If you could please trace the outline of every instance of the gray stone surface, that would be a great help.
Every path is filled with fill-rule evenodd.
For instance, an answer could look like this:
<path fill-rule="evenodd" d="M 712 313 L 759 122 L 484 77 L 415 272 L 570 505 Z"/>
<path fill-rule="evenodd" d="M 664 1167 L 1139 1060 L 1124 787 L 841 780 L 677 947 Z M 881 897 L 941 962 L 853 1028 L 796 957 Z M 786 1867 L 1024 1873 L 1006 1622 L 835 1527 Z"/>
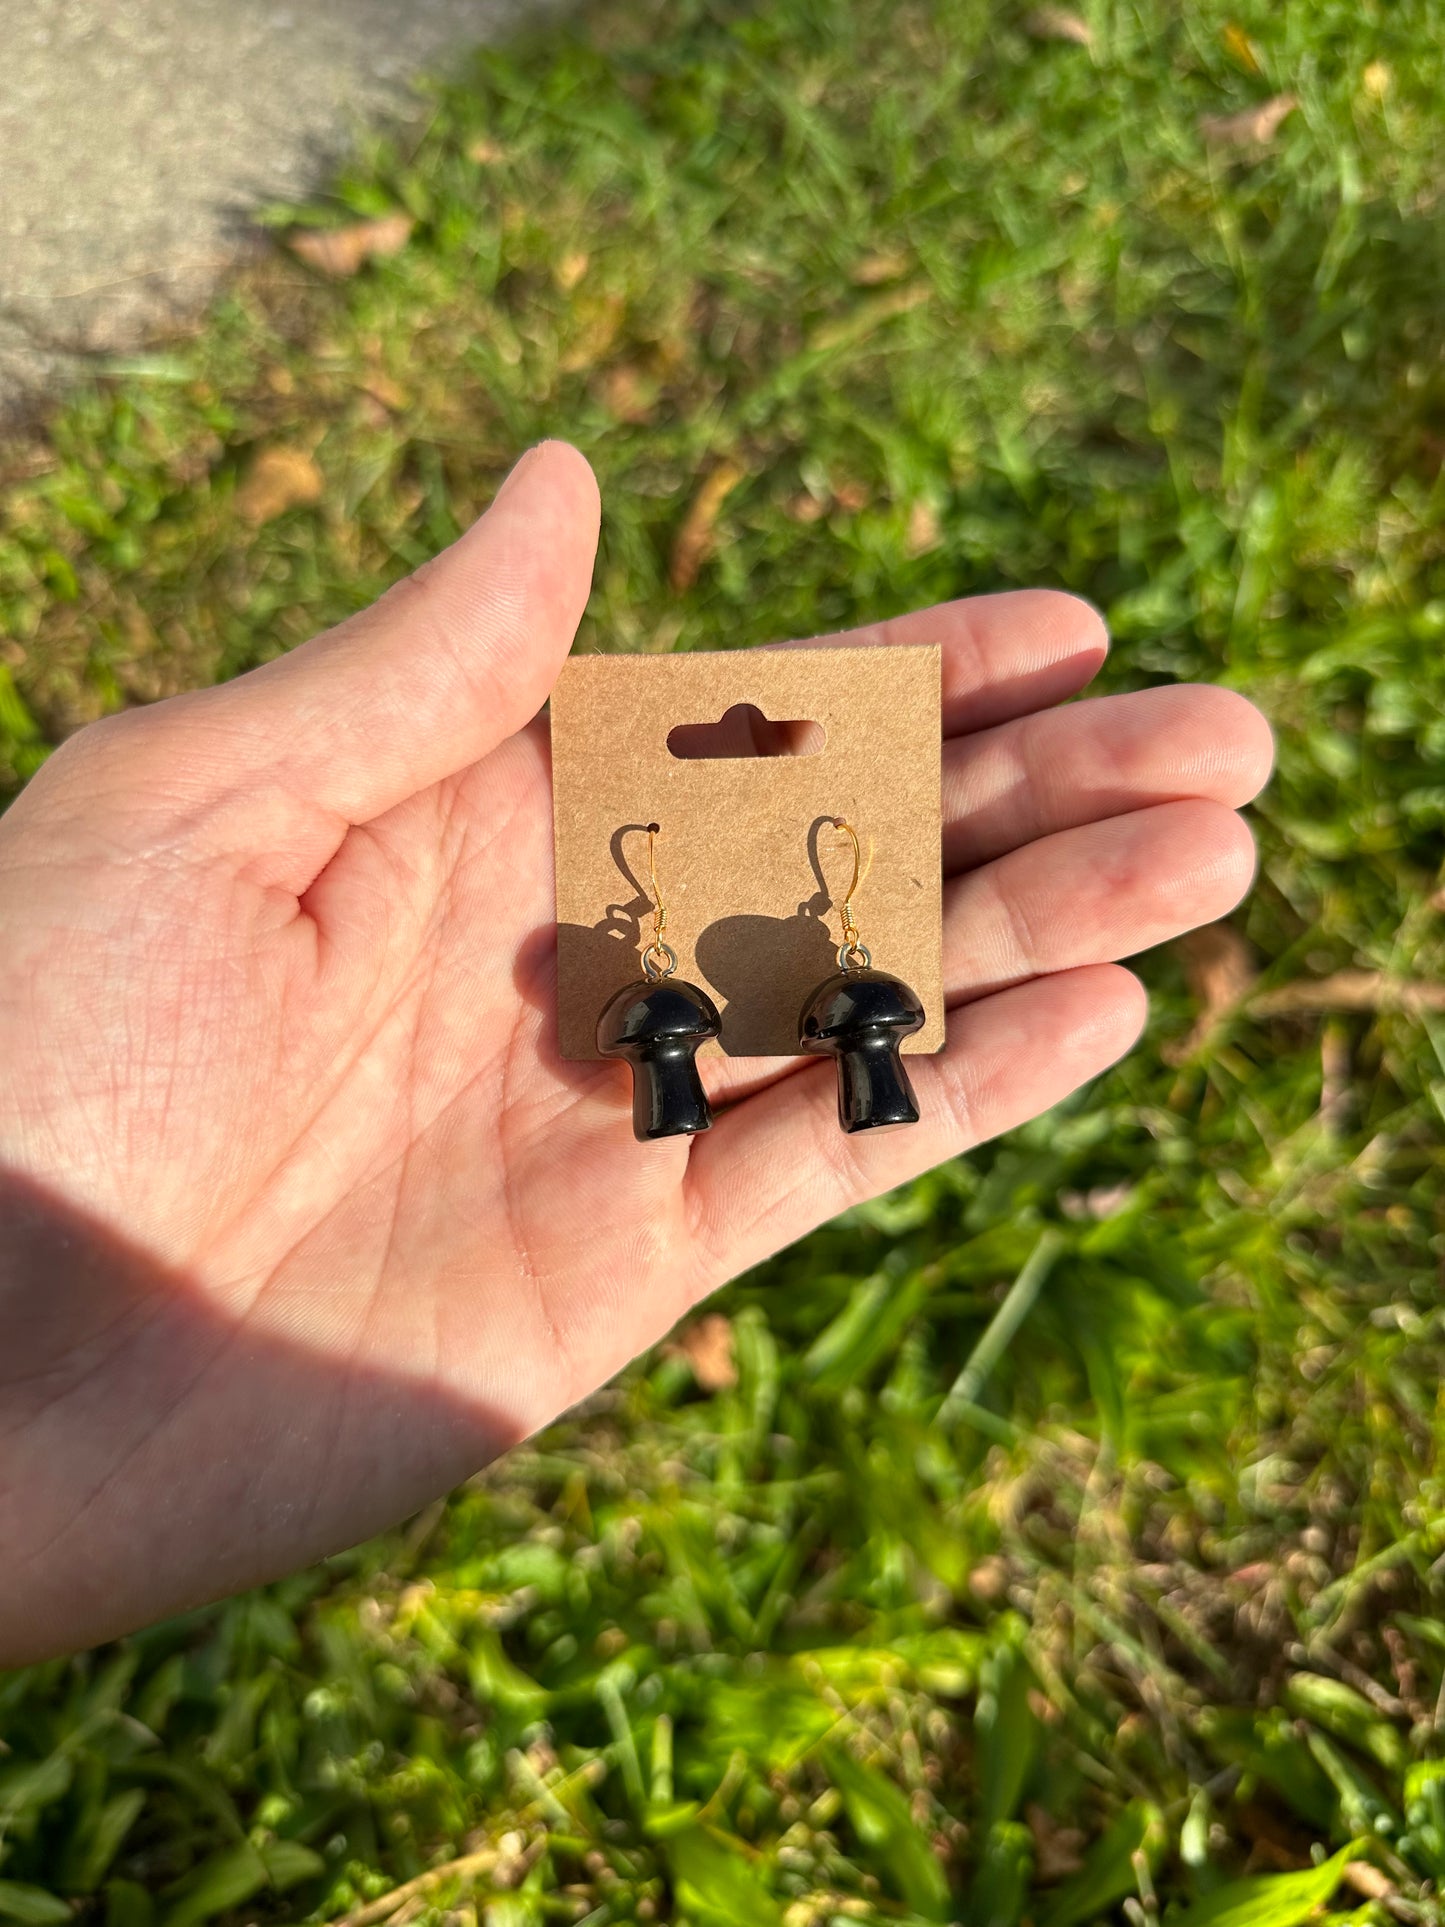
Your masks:
<path fill-rule="evenodd" d="M 57 383 L 85 356 L 121 350 L 158 325 L 197 306 L 246 240 L 248 211 L 265 201 L 302 195 L 315 188 L 363 119 L 405 108 L 409 76 L 444 63 L 451 50 L 495 37 L 531 8 L 525 0 L 117 0 L 0 0 L 0 411 Z"/>

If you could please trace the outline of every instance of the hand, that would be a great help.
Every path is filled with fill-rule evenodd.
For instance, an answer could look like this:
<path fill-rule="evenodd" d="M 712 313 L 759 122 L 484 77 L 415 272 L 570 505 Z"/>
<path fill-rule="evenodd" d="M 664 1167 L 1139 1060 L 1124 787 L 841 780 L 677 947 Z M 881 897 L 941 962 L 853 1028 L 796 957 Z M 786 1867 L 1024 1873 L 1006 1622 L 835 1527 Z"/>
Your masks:
<path fill-rule="evenodd" d="M 1088 683 L 1106 653 L 1099 616 L 1069 596 L 1033 591 L 941 606 L 839 640 L 943 643 L 947 1050 L 911 1062 L 923 1121 L 898 1133 L 846 1138 L 836 1130 L 832 1064 L 704 1062 L 719 1118 L 707 1136 L 640 1147 L 631 1136 L 626 1071 L 558 1060 L 550 991 L 552 899 L 547 697 L 587 598 L 599 512 L 591 471 L 564 444 L 526 455 L 483 520 L 447 552 L 353 621 L 239 680 L 104 721 L 64 745 L 0 822 L 0 1619 L 0 1663 L 74 1648 L 301 1565 L 396 1521 L 604 1381 L 715 1287 L 832 1215 L 1047 1108 L 1131 1046 L 1145 1013 L 1138 981 L 1112 962 L 1226 912 L 1249 886 L 1253 846 L 1235 810 L 1266 778 L 1271 739 L 1252 707 L 1222 689 L 1173 687 L 1054 708 Z"/>

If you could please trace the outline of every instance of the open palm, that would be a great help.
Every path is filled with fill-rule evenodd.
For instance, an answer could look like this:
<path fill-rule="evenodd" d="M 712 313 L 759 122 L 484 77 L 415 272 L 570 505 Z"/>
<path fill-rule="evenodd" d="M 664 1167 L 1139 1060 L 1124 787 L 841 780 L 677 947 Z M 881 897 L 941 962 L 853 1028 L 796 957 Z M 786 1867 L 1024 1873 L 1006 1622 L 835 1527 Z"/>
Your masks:
<path fill-rule="evenodd" d="M 838 641 L 941 641 L 944 651 L 945 971 L 951 1015 L 947 1050 L 912 1062 L 923 1121 L 911 1130 L 846 1138 L 836 1128 L 831 1065 L 714 1060 L 703 1066 L 719 1119 L 706 1137 L 637 1145 L 623 1070 L 560 1061 L 554 1037 L 550 788 L 544 703 L 587 596 L 598 522 L 595 483 L 575 451 L 547 444 L 522 460 L 485 519 L 451 550 L 363 615 L 257 673 L 87 730 L 57 755 L 0 824 L 0 1358 L 0 1662 L 79 1645 L 298 1565 L 393 1521 L 590 1391 L 716 1286 L 836 1212 L 1048 1107 L 1130 1046 L 1143 1018 L 1139 984 L 1113 961 L 1224 912 L 1249 884 L 1252 843 L 1234 811 L 1265 780 L 1270 735 L 1245 701 L 1213 688 L 1175 688 L 1054 708 L 1089 682 L 1106 649 L 1099 618 L 1072 597 L 1031 591 L 928 610 Z"/>

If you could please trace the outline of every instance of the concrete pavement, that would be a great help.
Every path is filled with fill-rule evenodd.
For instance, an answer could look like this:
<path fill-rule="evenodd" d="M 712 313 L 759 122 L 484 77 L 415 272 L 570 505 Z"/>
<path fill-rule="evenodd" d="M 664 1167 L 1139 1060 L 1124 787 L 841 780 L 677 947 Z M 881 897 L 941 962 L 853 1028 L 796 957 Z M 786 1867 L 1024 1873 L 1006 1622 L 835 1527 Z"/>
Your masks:
<path fill-rule="evenodd" d="M 0 412 L 58 383 L 85 355 L 122 349 L 158 323 L 197 306 L 245 241 L 248 211 L 264 201 L 302 196 L 317 186 L 361 120 L 404 106 L 407 78 L 423 66 L 444 63 L 449 51 L 494 37 L 531 9 L 525 0 L 136 0 L 0 0 Z"/>

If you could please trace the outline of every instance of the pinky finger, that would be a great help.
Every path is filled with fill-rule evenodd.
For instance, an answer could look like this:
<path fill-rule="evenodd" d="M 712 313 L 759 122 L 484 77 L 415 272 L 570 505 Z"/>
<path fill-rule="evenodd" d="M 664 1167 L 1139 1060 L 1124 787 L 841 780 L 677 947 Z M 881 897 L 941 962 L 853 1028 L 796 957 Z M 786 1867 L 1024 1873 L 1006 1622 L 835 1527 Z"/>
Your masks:
<path fill-rule="evenodd" d="M 782 1079 L 721 1114 L 712 1130 L 692 1144 L 687 1177 L 689 1212 L 705 1291 L 765 1258 L 828 1219 L 1046 1110 L 1124 1055 L 1140 1035 L 1146 1011 L 1145 993 L 1134 975 L 1117 965 L 1095 965 L 1034 979 L 949 1013 L 947 1046 L 940 1054 L 907 1059 L 921 1114 L 917 1126 L 845 1135 L 838 1126 L 833 1065 L 816 1063 Z"/>

